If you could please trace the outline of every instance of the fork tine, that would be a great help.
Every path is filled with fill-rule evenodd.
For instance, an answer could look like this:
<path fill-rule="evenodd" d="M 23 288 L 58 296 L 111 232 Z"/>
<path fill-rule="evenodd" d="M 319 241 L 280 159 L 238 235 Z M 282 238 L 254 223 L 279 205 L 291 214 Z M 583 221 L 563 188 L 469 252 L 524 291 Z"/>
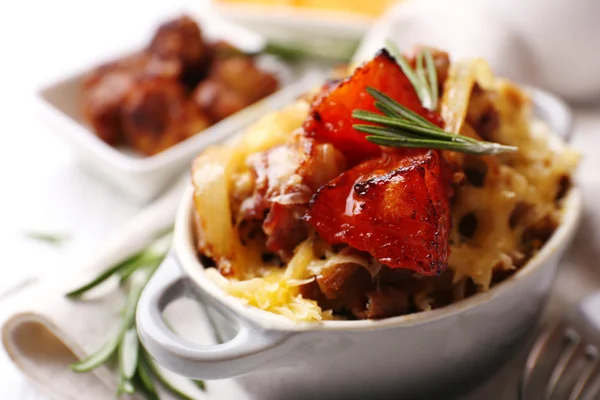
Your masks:
<path fill-rule="evenodd" d="M 588 345 L 586 348 L 586 357 L 588 361 L 587 365 L 585 366 L 573 388 L 568 400 L 578 400 L 582 398 L 582 394 L 594 372 L 600 364 L 598 357 L 598 350 L 593 346 Z"/>
<path fill-rule="evenodd" d="M 566 347 L 561 354 L 560 357 L 553 370 L 545 392 L 545 399 L 550 400 L 559 381 L 563 375 L 568 365 L 571 361 L 581 342 L 581 336 L 573 329 L 570 328 L 565 331 L 565 335 L 569 340 Z"/>
<path fill-rule="evenodd" d="M 526 363 L 520 383 L 520 399 L 527 399 L 527 393 L 531 388 L 533 384 L 532 380 L 537 368 L 542 360 L 543 356 L 555 341 L 557 336 L 562 337 L 562 333 L 564 329 L 562 324 L 558 323 L 544 330 L 538 337 L 531 349 L 528 357 Z"/>
<path fill-rule="evenodd" d="M 587 386 L 589 387 L 584 388 L 584 392 L 582 397 L 577 400 L 598 400 L 600 393 L 600 379 L 593 379 Z"/>
<path fill-rule="evenodd" d="M 550 339 L 560 330 L 559 325 L 556 325 L 548 329 L 538 337 L 531 350 L 527 359 L 525 369 L 524 371 L 523 382 L 525 386 L 528 383 L 534 370 L 536 365 L 541 357 L 541 355 L 551 341 Z"/>

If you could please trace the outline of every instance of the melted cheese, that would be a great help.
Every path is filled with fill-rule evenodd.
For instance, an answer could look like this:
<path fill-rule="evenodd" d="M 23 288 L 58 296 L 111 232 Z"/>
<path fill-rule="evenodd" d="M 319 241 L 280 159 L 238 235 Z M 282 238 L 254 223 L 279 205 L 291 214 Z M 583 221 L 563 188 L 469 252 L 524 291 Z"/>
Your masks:
<path fill-rule="evenodd" d="M 558 211 L 555 199 L 561 177 L 570 176 L 579 159 L 578 154 L 555 139 L 544 123 L 532 119 L 530 101 L 523 93 L 510 83 L 498 79 L 495 85 L 496 95 L 494 104 L 499 115 L 500 125 L 493 138 L 500 143 L 517 146 L 520 150 L 515 153 L 502 155 L 490 161 L 490 167 L 483 187 L 461 186 L 457 191 L 453 211 L 453 224 L 449 264 L 455 272 L 455 281 L 470 277 L 484 291 L 490 286 L 495 269 L 514 269 L 514 261 L 522 256 L 520 250 L 525 230 L 546 216 L 553 216 Z M 472 212 L 478 220 L 474 237 L 467 239 L 462 238 L 459 229 L 461 218 Z M 514 226 L 510 226 L 511 216 L 519 204 L 526 205 L 527 210 Z"/>
<path fill-rule="evenodd" d="M 464 297 L 468 279 L 472 280 L 480 290 L 487 290 L 491 285 L 495 272 L 515 268 L 515 260 L 522 259 L 523 235 L 528 228 L 543 218 L 556 218 L 560 210 L 555 201 L 561 178 L 570 176 L 578 161 L 578 155 L 553 137 L 544 124 L 532 120 L 530 101 L 523 93 L 506 81 L 486 79 L 486 87 L 495 91 L 494 104 L 501 125 L 494 133 L 494 141 L 519 147 L 519 151 L 514 154 L 478 158 L 488 167 L 483 186 L 462 185 L 457 188 L 453 202 L 449 266 L 454 275 L 454 298 L 456 302 Z M 220 153 L 224 167 L 220 169 L 211 164 L 193 174 L 196 180 L 202 180 L 205 173 L 219 178 L 200 185 L 196 192 L 196 207 L 206 212 L 203 229 L 210 223 L 205 240 L 213 241 L 210 254 L 235 252 L 236 279 L 226 279 L 213 268 L 206 271 L 226 292 L 255 307 L 285 316 L 293 320 L 314 321 L 332 318 L 331 311 L 323 311 L 315 301 L 303 298 L 298 287 L 316 278 L 327 268 L 349 262 L 365 266 L 375 277 L 381 267 L 379 263 L 367 260 L 352 254 L 335 254 L 320 242 L 312 238 L 299 245 L 286 268 L 269 266 L 260 261 L 260 250 L 241 245 L 231 237 L 239 236 L 227 221 L 231 220 L 226 190 L 235 198 L 233 191 L 248 192 L 247 159 L 250 155 L 285 143 L 301 125 L 308 112 L 308 104 L 302 100 L 278 112 L 265 117 L 247 131 L 235 145 Z M 428 280 L 426 285 L 414 297 L 415 305 L 422 310 L 428 310 L 435 302 L 439 287 L 435 280 Z M 287 154 L 283 151 L 272 153 L 270 162 L 279 166 L 271 180 L 289 179 L 292 171 Z M 467 214 L 473 214 L 478 222 L 472 237 L 466 238 L 460 233 L 461 220 Z M 451 116 L 452 129 L 469 130 L 469 126 L 463 123 L 466 107 L 460 106 Z M 517 208 L 525 204 L 526 212 L 511 226 L 511 218 Z M 223 230 L 212 229 L 214 223 L 228 227 Z M 238 263 L 243 260 L 242 274 L 237 273 Z M 468 101 L 469 96 L 458 96 L 464 101 Z M 477 73 L 467 78 L 474 80 Z"/>

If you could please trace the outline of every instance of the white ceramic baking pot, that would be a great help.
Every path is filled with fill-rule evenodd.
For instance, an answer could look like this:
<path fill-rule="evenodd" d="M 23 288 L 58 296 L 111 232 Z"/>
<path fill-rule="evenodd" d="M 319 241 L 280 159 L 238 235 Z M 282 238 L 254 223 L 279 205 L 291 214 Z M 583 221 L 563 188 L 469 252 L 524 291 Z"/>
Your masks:
<path fill-rule="evenodd" d="M 192 191 L 188 189 L 177 218 L 172 253 L 149 282 L 139 302 L 137 317 L 137 326 L 143 345 L 158 362 L 178 374 L 199 379 L 216 379 L 255 374 L 272 386 L 265 398 L 279 399 L 336 398 L 374 398 L 384 393 L 393 393 L 396 399 L 420 395 L 453 382 L 458 382 L 488 366 L 512 345 L 536 321 L 552 282 L 558 264 L 574 233 L 581 210 L 580 190 L 573 188 L 566 198 L 562 223 L 541 251 L 521 270 L 488 292 L 479 294 L 444 308 L 410 315 L 379 320 L 345 321 L 327 321 L 320 323 L 297 323 L 280 316 L 242 304 L 239 300 L 224 293 L 219 286 L 206 276 L 197 256 L 192 231 Z M 206 308 L 225 317 L 216 327 L 229 340 L 221 344 L 201 346 L 188 342 L 174 334 L 164 323 L 161 314 L 169 303 L 191 292 Z M 565 134 L 569 128 L 568 112 L 560 101 L 544 93 L 534 91 L 533 96 L 538 115 L 547 120 L 552 130 Z"/>

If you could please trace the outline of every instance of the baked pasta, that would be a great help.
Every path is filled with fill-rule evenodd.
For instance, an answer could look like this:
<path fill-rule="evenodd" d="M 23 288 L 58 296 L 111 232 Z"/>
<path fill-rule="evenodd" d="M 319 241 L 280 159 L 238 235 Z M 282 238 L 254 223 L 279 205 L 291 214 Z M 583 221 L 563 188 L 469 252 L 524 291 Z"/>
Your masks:
<path fill-rule="evenodd" d="M 206 150 L 192 163 L 197 249 L 206 271 L 226 292 L 255 307 L 301 321 L 317 321 L 325 319 L 379 319 L 442 307 L 493 287 L 523 266 L 550 237 L 560 220 L 561 201 L 568 191 L 579 156 L 552 135 L 542 122 L 534 120 L 529 96 L 511 83 L 493 76 L 484 60 L 451 61 L 446 53 L 428 48 L 435 67 L 439 100 L 433 110 L 424 107 L 404 70 L 388 52 L 382 51 L 372 60 L 350 71 L 348 77 L 327 82 L 324 86 L 256 123 L 231 143 Z M 478 155 L 428 148 L 396 148 L 380 146 L 365 139 L 365 135 L 357 131 L 352 111 L 358 109 L 378 111 L 365 91 L 365 87 L 376 88 L 420 117 L 452 134 L 519 147 L 516 152 L 493 155 Z M 404 58 L 413 65 L 418 62 L 418 49 Z"/>

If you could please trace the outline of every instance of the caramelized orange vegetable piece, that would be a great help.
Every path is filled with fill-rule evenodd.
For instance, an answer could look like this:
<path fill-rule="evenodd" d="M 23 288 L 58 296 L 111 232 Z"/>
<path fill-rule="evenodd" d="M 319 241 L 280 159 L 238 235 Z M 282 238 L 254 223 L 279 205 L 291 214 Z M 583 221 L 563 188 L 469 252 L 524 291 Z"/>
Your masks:
<path fill-rule="evenodd" d="M 392 57 L 384 49 L 375 58 L 356 70 L 351 76 L 335 85 L 326 85 L 320 94 L 313 102 L 309 116 L 303 126 L 307 135 L 315 137 L 319 141 L 331 143 L 346 155 L 351 165 L 355 165 L 361 161 L 379 156 L 381 151 L 379 146 L 367 141 L 364 134 L 353 129 L 352 124 L 363 122 L 352 118 L 352 111 L 358 109 L 373 111 L 378 111 L 374 105 L 374 100 L 365 90 L 368 86 L 383 92 L 401 104 L 435 123 L 440 124 L 439 116 L 430 112 L 422 106 L 413 86 Z"/>
<path fill-rule="evenodd" d="M 362 251 L 367 251 L 382 263 L 392 268 L 409 269 L 424 275 L 438 275 L 447 267 L 448 247 L 448 234 L 450 221 L 449 208 L 449 170 L 439 151 L 423 149 L 401 149 L 383 155 L 379 158 L 367 161 L 343 173 L 319 189 L 311 201 L 306 219 L 323 239 L 332 245 L 344 243 Z"/>

